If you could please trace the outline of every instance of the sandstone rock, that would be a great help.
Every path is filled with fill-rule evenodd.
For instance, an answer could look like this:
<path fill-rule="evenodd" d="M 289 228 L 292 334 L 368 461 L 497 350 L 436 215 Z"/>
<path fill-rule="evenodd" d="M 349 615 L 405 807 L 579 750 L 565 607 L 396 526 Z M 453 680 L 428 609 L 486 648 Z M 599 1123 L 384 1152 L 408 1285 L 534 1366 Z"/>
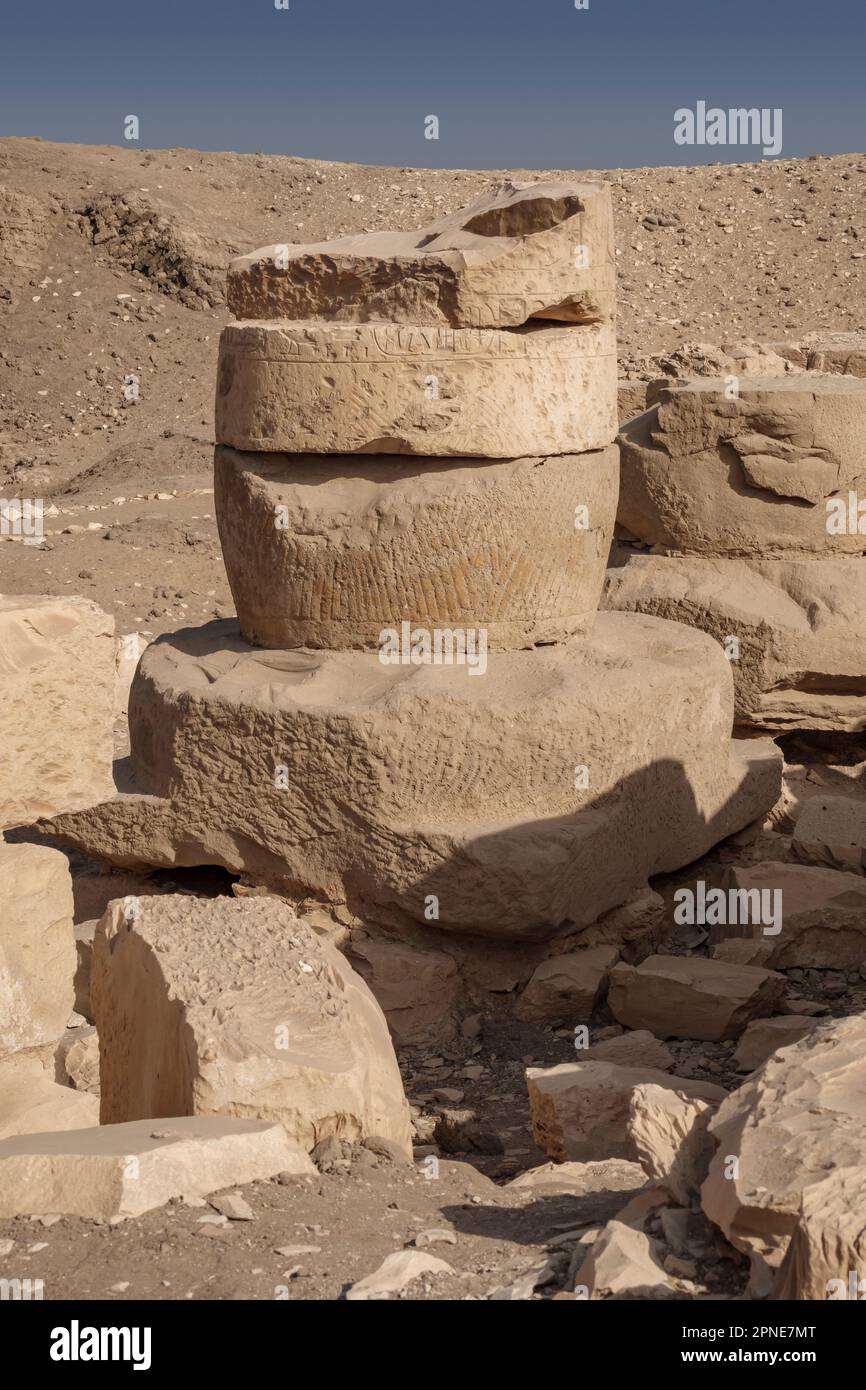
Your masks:
<path fill-rule="evenodd" d="M 515 1015 L 524 1021 L 543 1022 L 587 1022 L 606 991 L 609 972 L 620 954 L 615 946 L 599 946 L 589 949 L 551 957 L 537 968 L 515 1006 Z"/>
<path fill-rule="evenodd" d="M 67 1029 L 65 1035 L 61 1040 L 56 1055 L 56 1062 L 62 1081 L 78 1090 L 99 1094 L 99 1045 L 96 1028 L 89 1026 Z"/>
<path fill-rule="evenodd" d="M 601 183 L 506 183 L 463 209 L 417 231 L 364 233 L 317 244 L 272 245 L 231 261 L 227 278 L 227 302 L 232 312 L 239 318 L 315 319 L 505 328 L 522 325 L 532 318 L 581 323 L 612 316 L 615 278 L 610 189 Z"/>
<path fill-rule="evenodd" d="M 650 888 L 639 888 L 621 905 L 602 915 L 598 921 L 572 938 L 565 938 L 573 944 L 562 949 L 585 948 L 603 945 L 615 945 L 620 951 L 623 959 L 632 964 L 638 963 L 656 950 L 665 925 L 666 907 L 664 899 Z"/>
<path fill-rule="evenodd" d="M 866 886 L 861 875 L 810 865 L 769 861 L 729 869 L 729 894 L 734 891 L 743 904 L 742 913 L 752 919 L 745 924 L 714 927 L 711 933 L 713 940 L 739 936 L 761 943 L 760 964 L 779 969 L 798 967 L 826 969 L 857 968 L 866 956 Z M 759 903 L 773 910 L 773 904 L 781 908 L 781 931 L 767 930 L 756 922 Z"/>
<path fill-rule="evenodd" d="M 637 969 L 621 962 L 611 972 L 608 1002 L 614 1017 L 627 1027 L 647 1029 L 661 1038 L 676 1037 L 717 1040 L 737 1037 L 750 1019 L 771 1013 L 785 993 L 785 977 L 757 967 L 695 957 L 658 955 L 648 958 Z"/>
<path fill-rule="evenodd" d="M 460 981 L 454 960 L 444 952 L 418 949 L 395 938 L 353 933 L 347 953 L 348 959 L 366 982 L 384 1014 L 393 1038 L 400 1045 L 415 1045 L 430 1041 L 445 1042 L 456 1034 L 456 1010 L 460 989 Z"/>
<path fill-rule="evenodd" d="M 242 632 L 250 641 L 269 647 L 381 648 L 384 631 L 409 623 L 412 628 L 484 628 L 490 650 L 527 646 L 590 631 L 595 619 L 613 528 L 618 487 L 618 456 L 614 445 L 595 454 L 497 461 L 394 460 L 373 455 L 358 459 L 244 453 L 218 447 L 215 456 L 215 506 L 226 568 Z"/>
<path fill-rule="evenodd" d="M 217 623 L 160 638 L 143 653 L 129 711 L 133 768 L 145 795 L 122 796 L 91 812 L 45 823 L 62 840 L 122 866 L 216 863 L 301 896 L 347 902 L 358 917 L 374 919 L 383 908 L 421 924 L 437 898 L 439 928 L 528 939 L 592 925 L 657 872 L 670 872 L 751 821 L 779 799 L 781 756 L 773 744 L 755 740 L 731 743 L 732 690 L 729 664 L 712 640 L 676 624 L 619 614 L 603 614 L 590 637 L 526 652 L 492 653 L 481 666 L 383 665 L 374 653 L 261 652 L 243 641 L 232 623 Z"/>
<path fill-rule="evenodd" d="M 56 598 L 0 596 L 0 741 L 4 750 L 0 770 L 0 828 L 29 823 L 41 815 L 87 807 L 113 794 L 112 766 L 113 748 L 114 650 L 112 618 L 87 599 L 65 596 Z"/>
<path fill-rule="evenodd" d="M 410 327 L 389 324 L 249 322 L 228 325 L 221 334 L 216 402 L 216 440 L 240 450 L 327 454 L 398 454 L 508 458 L 578 453 L 606 448 L 615 438 L 617 428 L 615 335 L 611 324 L 541 325 L 514 331 Z"/>
<path fill-rule="evenodd" d="M 647 1030 L 635 1030 L 591 1044 L 582 1055 L 587 1061 L 608 1061 L 624 1067 L 648 1067 L 667 1072 L 673 1068 L 675 1059 L 665 1044 Z"/>
<path fill-rule="evenodd" d="M 866 697 L 861 676 L 866 658 L 866 564 L 856 558 L 778 560 L 636 555 L 626 565 L 608 571 L 601 603 L 603 609 L 643 613 L 687 624 L 706 632 L 730 652 L 735 691 L 735 723 L 747 727 L 785 731 L 793 729 L 859 730 L 866 725 Z"/>
<path fill-rule="evenodd" d="M 288 1139 L 282 1125 L 241 1118 L 186 1116 L 68 1130 L 62 1133 L 28 1134 L 0 1141 L 0 1214 L 3 1218 L 48 1212 L 105 1220 L 139 1215 L 180 1196 L 202 1196 L 226 1186 L 270 1178 L 278 1173 L 315 1174 L 309 1157 Z"/>
<path fill-rule="evenodd" d="M 866 385 L 852 378 L 807 374 L 794 377 L 741 379 L 738 398 L 727 400 L 723 380 L 700 380 L 662 393 L 660 406 L 629 423 L 620 435 L 621 485 L 618 520 L 632 535 L 650 544 L 687 553 L 712 555 L 857 554 L 866 550 L 866 534 L 830 534 L 826 499 L 839 496 L 847 503 L 849 490 L 866 496 L 866 471 L 861 444 L 866 426 Z"/>
<path fill-rule="evenodd" d="M 70 1130 L 97 1124 L 99 1116 L 99 1102 L 95 1095 L 54 1082 L 53 1072 L 46 1069 L 47 1058 L 31 1052 L 21 1052 L 0 1060 L 0 1140 L 20 1134 L 28 1135 L 52 1131 Z"/>
<path fill-rule="evenodd" d="M 810 864 L 821 864 L 856 875 L 866 875 L 866 801 L 844 796 L 820 796 L 809 799 L 803 807 L 795 827 L 791 846 L 792 852 L 798 859 Z"/>
<path fill-rule="evenodd" d="M 378 1269 L 351 1286 L 345 1294 L 348 1301 L 359 1301 L 388 1298 L 392 1293 L 398 1293 L 416 1279 L 425 1274 L 452 1273 L 452 1267 L 442 1259 L 417 1250 L 410 1249 L 397 1251 L 386 1257 Z"/>
<path fill-rule="evenodd" d="M 92 1022 L 92 1013 L 90 1001 L 90 984 L 93 942 L 99 919 L 91 919 L 74 925 L 74 934 L 76 953 L 76 966 L 74 980 L 75 1010 L 88 1020 Z"/>
<path fill-rule="evenodd" d="M 735 1247 L 752 1257 L 751 1295 L 761 1298 L 769 1291 L 809 1191 L 819 1183 L 841 1184 L 834 1189 L 840 1202 L 844 1200 L 842 1185 L 846 1170 L 863 1169 L 866 1123 L 863 1095 L 866 1082 L 866 1017 L 858 1015 L 819 1024 L 807 1037 L 775 1054 L 724 1101 L 709 1127 L 718 1147 L 702 1190 L 702 1207 Z"/>
<path fill-rule="evenodd" d="M 629 1108 L 628 1130 L 640 1163 L 650 1179 L 667 1190 L 678 1203 L 687 1207 L 699 1192 L 713 1155 L 714 1145 L 708 1134 L 708 1124 L 717 1109 L 717 1103 L 648 1083 L 639 1085 L 632 1091 Z"/>
<path fill-rule="evenodd" d="M 777 1017 L 753 1020 L 742 1034 L 734 1055 L 734 1061 L 738 1070 L 750 1072 L 761 1066 L 780 1049 L 787 1047 L 809 1035 L 816 1025 L 814 1021 L 795 1015 L 781 1015 Z"/>
<path fill-rule="evenodd" d="M 591 1195 L 639 1191 L 646 1186 L 646 1176 L 642 1167 L 634 1162 L 621 1159 L 612 1159 L 606 1161 L 587 1163 L 575 1162 L 549 1163 L 527 1170 L 507 1184 L 508 1189 L 527 1190 L 545 1195 L 564 1192 L 576 1197 Z"/>
<path fill-rule="evenodd" d="M 817 1181 L 804 1191 L 801 1206 L 788 1247 L 770 1294 L 771 1299 L 792 1300 L 862 1300 L 866 1291 L 866 1237 L 864 1233 L 863 1214 L 866 1197 L 866 1172 L 861 1164 L 856 1167 L 834 1172 L 823 1181 Z"/>
<path fill-rule="evenodd" d="M 281 1121 L 290 1137 L 308 1150 L 328 1135 L 352 1139 L 378 1134 L 410 1147 L 408 1108 L 385 1021 L 366 985 L 334 948 L 298 921 L 290 907 L 274 898 L 201 900 L 178 894 L 125 900 L 108 906 L 94 943 L 92 998 L 100 1042 L 102 1124 L 177 1114 L 238 1116 Z"/>
<path fill-rule="evenodd" d="M 72 982 L 75 968 L 72 883 L 66 856 L 53 849 L 28 843 L 8 844 L 0 838 L 0 1047 L 0 1058 L 21 1049 L 33 1048 L 56 1039 L 66 1026 L 74 1001 Z"/>
<path fill-rule="evenodd" d="M 644 1229 L 646 1220 L 656 1208 L 670 1199 L 660 1190 L 649 1190 L 632 1199 L 614 1220 L 609 1221 L 589 1249 L 575 1276 L 574 1285 L 576 1295 L 581 1298 L 622 1300 L 666 1298 L 676 1296 L 675 1285 L 661 1264 L 662 1244 L 647 1235 Z"/>
<path fill-rule="evenodd" d="M 840 373 L 861 378 L 866 377 L 866 336 L 861 332 L 824 332 L 808 335 L 806 339 L 808 370 L 825 373 Z"/>
<path fill-rule="evenodd" d="M 557 1163 L 570 1158 L 581 1162 L 610 1158 L 639 1159 L 638 1149 L 629 1127 L 630 1102 L 635 1088 L 647 1084 L 704 1102 L 718 1102 L 724 1099 L 726 1092 L 716 1085 L 674 1077 L 650 1067 L 628 1067 L 601 1061 L 581 1061 L 544 1069 L 529 1068 L 526 1072 L 535 1141 Z"/>

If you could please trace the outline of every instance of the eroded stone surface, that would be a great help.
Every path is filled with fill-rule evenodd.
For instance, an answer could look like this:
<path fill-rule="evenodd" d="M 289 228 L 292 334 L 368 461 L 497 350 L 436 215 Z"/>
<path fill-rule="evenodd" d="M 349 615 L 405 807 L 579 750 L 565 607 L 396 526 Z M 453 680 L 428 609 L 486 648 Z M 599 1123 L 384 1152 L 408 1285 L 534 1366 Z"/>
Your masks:
<path fill-rule="evenodd" d="M 610 190 L 603 184 L 553 181 L 532 184 L 508 182 L 468 206 L 418 231 L 365 233 L 316 244 L 276 244 L 233 260 L 227 274 L 227 302 L 238 318 L 322 319 L 501 328 L 521 325 L 531 318 L 584 322 L 609 317 L 613 311 L 615 273 Z"/>
<path fill-rule="evenodd" d="M 689 862 L 776 803 L 780 786 L 780 755 L 772 743 L 730 741 L 732 691 L 729 665 L 714 642 L 682 626 L 623 614 L 602 614 L 591 637 L 525 652 L 491 653 L 483 675 L 463 666 L 384 666 L 375 654 L 262 651 L 249 646 L 228 622 L 180 632 L 151 644 L 142 658 L 129 705 L 133 763 L 146 795 L 121 797 L 92 812 L 49 822 L 53 833 L 119 865 L 215 863 L 312 896 L 346 900 L 361 919 L 380 906 L 423 924 L 435 898 L 438 926 L 491 935 L 532 938 L 590 925 L 657 874 Z"/>
<path fill-rule="evenodd" d="M 410 1150 L 408 1108 L 385 1020 L 366 985 L 332 946 L 299 921 L 288 905 L 270 897 L 202 899 L 178 895 L 127 898 L 108 906 L 95 938 L 91 995 L 100 1042 L 101 1122 L 109 1124 L 168 1115 L 219 1115 L 280 1121 L 292 1139 L 308 1150 L 330 1135 L 351 1139 L 380 1135 Z"/>
<path fill-rule="evenodd" d="M 329 454 L 400 454 L 505 458 L 577 453 L 605 448 L 614 442 L 617 428 L 615 334 L 611 324 L 539 325 L 511 331 L 407 327 L 390 324 L 243 322 L 227 326 L 221 335 L 216 400 L 216 441 L 240 450 Z"/>
<path fill-rule="evenodd" d="M 43 815 L 90 806 L 112 794 L 112 729 L 114 710 L 114 620 L 89 600 L 70 596 L 56 597 L 0 596 L 0 742 L 4 751 L 0 764 L 0 828 L 29 823 Z"/>
<path fill-rule="evenodd" d="M 218 447 L 215 456 L 215 506 L 224 558 L 241 628 L 247 638 L 263 646 L 380 647 L 384 631 L 408 622 L 415 628 L 484 628 L 490 650 L 523 647 L 589 631 L 595 619 L 614 522 L 618 484 L 617 449 L 613 446 L 598 452 L 560 457 L 512 459 L 500 462 L 339 458 L 245 453 Z"/>

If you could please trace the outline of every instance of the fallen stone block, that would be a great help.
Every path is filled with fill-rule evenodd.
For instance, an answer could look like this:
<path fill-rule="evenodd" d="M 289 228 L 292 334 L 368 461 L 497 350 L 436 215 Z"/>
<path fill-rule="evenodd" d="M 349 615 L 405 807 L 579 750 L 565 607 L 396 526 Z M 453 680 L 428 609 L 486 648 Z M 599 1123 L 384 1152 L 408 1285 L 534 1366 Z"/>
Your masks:
<path fill-rule="evenodd" d="M 61 1083 L 69 1085 L 78 1090 L 99 1094 L 99 1047 L 97 1031 L 93 1026 L 82 1026 L 75 1028 L 67 1028 L 65 1035 L 61 1038 L 55 1057 Z"/>
<path fill-rule="evenodd" d="M 308 1150 L 330 1135 L 352 1140 L 378 1134 L 402 1144 L 410 1152 L 409 1112 L 385 1019 L 367 987 L 341 954 L 297 919 L 288 905 L 272 897 L 198 899 L 180 894 L 126 899 L 110 905 L 101 921 L 94 944 L 92 1003 L 100 1041 L 101 1123 L 109 1124 L 168 1115 L 221 1115 L 281 1121 L 290 1137 Z"/>
<path fill-rule="evenodd" d="M 404 1045 L 449 1041 L 455 1036 L 457 1027 L 456 1012 L 461 990 L 461 982 L 454 959 L 443 951 L 423 950 L 394 938 L 354 932 L 346 952 L 347 957 L 367 984 L 384 1014 L 395 1042 Z"/>
<path fill-rule="evenodd" d="M 718 959 L 723 945 L 729 951 L 736 939 L 756 946 L 755 962 L 775 969 L 806 968 L 829 969 L 857 969 L 866 956 L 866 883 L 861 875 L 818 866 L 783 862 L 763 861 L 753 865 L 731 867 L 729 875 L 730 889 L 745 903 L 752 918 L 760 901 L 766 906 L 774 902 L 780 910 L 780 931 L 770 931 L 752 922 L 712 928 L 711 938 L 721 941 L 713 950 Z"/>
<path fill-rule="evenodd" d="M 267 1179 L 284 1172 L 299 1176 L 316 1174 L 309 1156 L 288 1139 L 282 1125 L 241 1118 L 185 1116 L 75 1129 L 60 1133 L 26 1134 L 0 1142 L 0 1218 L 49 1213 L 103 1220 L 137 1216 L 181 1196 L 204 1196 L 222 1188 Z"/>
<path fill-rule="evenodd" d="M 613 445 L 602 451 L 561 457 L 483 460 L 399 459 L 368 455 L 358 458 L 242 453 L 218 446 L 214 463 L 215 508 L 225 564 L 242 632 L 252 642 L 268 647 L 381 648 L 387 632 L 402 629 L 484 629 L 489 650 L 526 647 L 589 632 L 595 620 L 613 528 L 618 488 L 618 455 Z"/>
<path fill-rule="evenodd" d="M 524 1021 L 537 1022 L 588 1022 L 604 996 L 610 971 L 620 955 L 615 946 L 599 946 L 554 956 L 540 964 L 533 974 L 515 1006 L 515 1015 Z"/>
<path fill-rule="evenodd" d="M 708 1125 L 719 1104 L 650 1083 L 637 1086 L 630 1096 L 628 1130 L 640 1163 L 649 1178 L 669 1192 L 677 1203 L 687 1207 L 699 1193 L 714 1152 L 714 1144 L 708 1133 Z"/>
<path fill-rule="evenodd" d="M 620 1300 L 669 1298 L 678 1296 L 676 1285 L 660 1263 L 664 1245 L 648 1235 L 644 1228 L 647 1218 L 659 1207 L 669 1202 L 668 1194 L 656 1189 L 650 1189 L 633 1198 L 614 1220 L 609 1221 L 590 1247 L 575 1275 L 574 1288 L 577 1298 Z"/>
<path fill-rule="evenodd" d="M 866 1235 L 862 1216 L 866 1205 L 866 1171 L 862 1166 L 835 1172 L 805 1190 L 788 1246 L 769 1296 L 772 1300 L 862 1301 L 866 1293 Z"/>
<path fill-rule="evenodd" d="M 572 182 L 506 183 L 464 208 L 418 231 L 386 231 L 357 234 L 322 243 L 272 245 L 231 261 L 227 277 L 227 302 L 232 313 L 242 319 L 312 319 L 504 328 L 521 326 L 533 318 L 583 323 L 613 316 L 615 277 L 610 189 L 602 183 Z"/>
<path fill-rule="evenodd" d="M 739 1036 L 750 1019 L 772 1013 L 783 997 L 786 985 L 784 977 L 762 968 L 697 957 L 657 955 L 649 958 L 636 968 L 620 962 L 611 972 L 608 1002 L 614 1017 L 626 1027 L 645 1028 L 660 1038 L 677 1037 L 718 1041 Z"/>
<path fill-rule="evenodd" d="M 73 976 L 75 968 L 72 882 L 66 857 L 54 849 L 28 843 L 5 843 L 0 836 L 0 1039 L 0 1059 L 13 1052 L 51 1042 L 63 1032 L 73 1008 Z"/>
<path fill-rule="evenodd" d="M 360 920 L 394 919 L 492 937 L 535 940 L 591 927 L 656 874 L 689 863 L 777 802 L 781 785 L 781 753 L 769 740 L 730 741 L 733 698 L 729 664 L 714 642 L 679 625 L 623 614 L 601 614 L 591 637 L 525 651 L 488 654 L 485 665 L 385 664 L 369 652 L 262 651 L 243 641 L 235 624 L 217 623 L 159 638 L 143 653 L 129 706 L 133 769 L 142 795 L 125 795 L 81 815 L 52 819 L 43 827 L 69 844 L 121 866 L 217 863 L 291 895 L 346 902 Z M 665 816 L 648 813 L 663 800 Z"/>
<path fill-rule="evenodd" d="M 779 560 L 633 555 L 626 565 L 608 570 L 601 605 L 602 609 L 641 613 L 687 624 L 709 634 L 729 654 L 735 693 L 735 722 L 743 727 L 783 731 L 802 729 L 856 731 L 866 727 L 866 696 L 861 675 L 866 659 L 866 567 L 859 558 Z"/>
<path fill-rule="evenodd" d="M 97 1124 L 99 1119 L 99 1102 L 96 1096 L 55 1082 L 53 1061 L 44 1051 L 16 1053 L 0 1061 L 0 1140 L 20 1134 L 27 1135 L 50 1131 L 75 1129 Z"/>
<path fill-rule="evenodd" d="M 741 1036 L 733 1058 L 737 1070 L 751 1072 L 761 1066 L 780 1049 L 791 1045 L 812 1033 L 816 1021 L 794 1015 L 782 1015 L 772 1018 L 752 1020 Z"/>
<path fill-rule="evenodd" d="M 840 506 L 847 510 L 849 492 L 866 497 L 866 469 L 861 444 L 866 426 L 866 383 L 854 378 L 809 373 L 793 377 L 740 379 L 738 396 L 729 400 L 723 380 L 699 380 L 662 392 L 659 406 L 627 424 L 620 434 L 621 482 L 618 521 L 632 536 L 647 543 L 682 553 L 714 555 L 858 554 L 866 550 L 866 531 L 827 527 Z"/>
<path fill-rule="evenodd" d="M 650 1067 L 629 1067 L 601 1061 L 581 1061 L 544 1069 L 529 1068 L 526 1073 L 535 1142 L 554 1161 L 576 1160 L 582 1162 L 611 1158 L 639 1160 L 638 1149 L 629 1127 L 631 1099 L 636 1087 L 650 1084 L 690 1099 L 719 1103 L 727 1093 L 714 1084 L 674 1077 Z"/>
<path fill-rule="evenodd" d="M 386 1257 L 377 1270 L 358 1281 L 347 1290 L 346 1297 L 348 1301 L 360 1301 L 389 1298 L 391 1294 L 400 1292 L 419 1277 L 432 1274 L 453 1273 L 453 1267 L 443 1260 L 422 1251 L 410 1249 L 397 1251 Z"/>
<path fill-rule="evenodd" d="M 809 799 L 803 807 L 794 829 L 791 849 L 796 858 L 806 863 L 823 865 L 852 874 L 866 875 L 866 801 L 844 796 L 817 796 Z"/>
<path fill-rule="evenodd" d="M 723 1102 L 709 1127 L 717 1147 L 701 1196 L 704 1211 L 736 1248 L 751 1257 L 750 1296 L 763 1298 L 771 1289 L 809 1191 L 818 1184 L 831 1183 L 834 1203 L 844 1204 L 846 1172 L 863 1171 L 866 1146 L 866 1110 L 862 1101 L 866 1082 L 866 1016 L 857 1015 L 823 1022 L 800 1041 L 776 1053 Z"/>
<path fill-rule="evenodd" d="M 586 1061 L 607 1061 L 628 1067 L 649 1067 L 664 1071 L 671 1071 L 675 1062 L 674 1056 L 664 1043 L 647 1030 L 631 1030 L 618 1036 L 591 1043 L 583 1054 Z"/>
<path fill-rule="evenodd" d="M 114 642 L 112 618 L 87 599 L 75 597 L 0 596 L 0 743 L 4 749 L 0 767 L 0 828 L 28 824 L 41 816 L 90 806 L 113 794 Z"/>
<path fill-rule="evenodd" d="M 520 330 L 427 328 L 384 323 L 246 322 L 228 325 L 221 334 L 216 400 L 216 441 L 236 449 L 301 454 L 391 454 L 509 458 L 583 453 L 612 445 L 617 431 L 615 334 L 612 324 L 540 325 Z"/>

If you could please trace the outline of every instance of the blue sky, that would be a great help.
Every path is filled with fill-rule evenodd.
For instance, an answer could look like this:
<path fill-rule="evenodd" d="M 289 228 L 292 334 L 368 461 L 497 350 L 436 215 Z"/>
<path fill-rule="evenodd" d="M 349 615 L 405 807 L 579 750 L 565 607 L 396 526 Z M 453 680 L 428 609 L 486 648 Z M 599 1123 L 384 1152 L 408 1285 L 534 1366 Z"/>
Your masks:
<path fill-rule="evenodd" d="M 123 144 L 123 117 L 135 113 L 140 119 L 140 146 L 266 152 L 369 163 L 450 167 L 605 168 L 754 159 L 756 152 L 735 147 L 693 147 L 674 144 L 674 111 L 704 101 L 710 106 L 782 108 L 785 156 L 862 151 L 866 145 L 866 0 L 589 0 L 588 10 L 576 10 L 574 0 L 288 0 L 289 9 L 277 10 L 273 0 L 80 0 L 45 0 L 13 7 L 6 1 L 0 44 L 0 133 L 88 143 Z M 439 118 L 439 140 L 424 139 L 425 116 Z"/>

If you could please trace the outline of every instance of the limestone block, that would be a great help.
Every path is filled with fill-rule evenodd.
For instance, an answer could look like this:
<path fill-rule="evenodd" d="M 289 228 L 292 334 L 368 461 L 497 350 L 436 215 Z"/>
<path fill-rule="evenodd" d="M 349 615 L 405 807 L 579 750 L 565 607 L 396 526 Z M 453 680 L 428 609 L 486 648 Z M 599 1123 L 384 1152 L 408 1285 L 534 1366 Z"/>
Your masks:
<path fill-rule="evenodd" d="M 91 994 L 100 1043 L 101 1123 L 108 1124 L 169 1115 L 217 1115 L 279 1120 L 291 1138 L 308 1150 L 330 1135 L 351 1139 L 380 1135 L 410 1148 L 408 1108 L 386 1023 L 366 985 L 333 946 L 299 921 L 286 903 L 271 897 L 196 899 L 181 894 L 125 899 L 108 906 L 95 937 Z"/>
<path fill-rule="evenodd" d="M 779 731 L 802 729 L 857 731 L 866 726 L 866 610 L 866 566 L 860 558 L 769 561 L 669 556 L 633 556 L 625 566 L 607 571 L 602 609 L 644 613 L 687 624 L 706 632 L 730 652 L 735 691 L 736 721 L 741 726 Z"/>
<path fill-rule="evenodd" d="M 42 815 L 90 806 L 112 794 L 114 659 L 113 619 L 90 601 L 79 597 L 41 597 L 0 596 L 0 743 L 4 749 L 0 765 L 0 828 L 30 823 Z"/>
<path fill-rule="evenodd" d="M 671 1071 L 676 1060 L 666 1045 L 647 1030 L 632 1030 L 591 1044 L 583 1054 L 588 1061 L 609 1061 L 622 1066 L 645 1066 L 664 1071 Z"/>
<path fill-rule="evenodd" d="M 253 319 L 322 319 L 348 322 L 381 321 L 397 323 L 504 328 L 522 325 L 532 318 L 584 323 L 613 315 L 615 288 L 611 190 L 604 184 L 548 181 L 540 183 L 506 183 L 466 207 L 418 231 L 363 233 L 322 243 L 272 245 L 231 261 L 227 277 L 227 301 L 233 315 Z"/>
<path fill-rule="evenodd" d="M 0 837 L 0 1057 L 51 1042 L 63 1032 L 73 1008 L 75 960 L 72 882 L 66 857 L 53 848 L 25 843 L 6 843 Z"/>
<path fill-rule="evenodd" d="M 555 1161 L 576 1160 L 583 1162 L 607 1158 L 622 1158 L 640 1161 L 640 1154 L 629 1124 L 631 1099 L 636 1087 L 651 1085 L 693 1100 L 717 1103 L 724 1099 L 726 1092 L 715 1084 L 674 1077 L 650 1067 L 629 1067 L 601 1061 L 580 1061 L 543 1069 L 529 1068 L 526 1073 L 535 1143 Z"/>
<path fill-rule="evenodd" d="M 834 1172 L 823 1181 L 817 1181 L 803 1192 L 801 1209 L 769 1297 L 774 1300 L 862 1301 L 866 1292 L 866 1240 L 864 1236 L 863 1212 L 866 1207 L 866 1168 L 862 1165 Z"/>
<path fill-rule="evenodd" d="M 819 1024 L 805 1039 L 776 1053 L 724 1101 L 709 1127 L 718 1147 L 702 1190 L 703 1211 L 752 1262 L 751 1295 L 761 1298 L 769 1292 L 811 1188 L 828 1183 L 837 1209 L 845 1203 L 846 1170 L 863 1170 L 866 1147 L 866 1109 L 863 1098 L 866 1085 L 866 1016 L 858 1015 Z"/>
<path fill-rule="evenodd" d="M 31 1052 L 18 1052 L 0 1060 L 0 1140 L 20 1134 L 28 1135 L 79 1128 L 98 1124 L 99 1102 L 96 1096 L 55 1082 L 53 1072 L 46 1067 L 47 1057 Z"/>
<path fill-rule="evenodd" d="M 750 1020 L 770 1013 L 782 999 L 785 989 L 785 977 L 761 968 L 696 957 L 657 955 L 649 958 L 636 968 L 621 962 L 611 972 L 608 1002 L 614 1017 L 629 1028 L 645 1028 L 660 1038 L 676 1037 L 715 1040 L 737 1037 Z"/>
<path fill-rule="evenodd" d="M 795 856 L 806 863 L 823 865 L 857 875 L 866 876 L 866 801 L 844 796 L 816 796 L 806 801 L 794 829 L 791 849 Z"/>
<path fill-rule="evenodd" d="M 614 446 L 599 452 L 560 457 L 511 459 L 497 462 L 393 459 L 372 456 L 339 458 L 243 453 L 218 446 L 215 456 L 215 507 L 225 564 L 242 632 L 249 640 L 264 646 L 380 647 L 383 631 L 408 622 L 415 628 L 484 628 L 490 650 L 528 646 L 590 631 L 595 618 L 613 529 L 618 487 L 618 455 Z"/>
<path fill-rule="evenodd" d="M 650 1179 L 666 1189 L 679 1204 L 687 1207 L 699 1192 L 715 1149 L 708 1132 L 708 1125 L 717 1108 L 718 1103 L 649 1083 L 636 1086 L 630 1097 L 628 1130 L 641 1164 Z"/>
<path fill-rule="evenodd" d="M 772 1018 L 752 1020 L 741 1036 L 733 1059 L 739 1071 L 751 1072 L 761 1066 L 780 1049 L 787 1047 L 807 1036 L 817 1026 L 814 1020 L 793 1015 L 780 1015 Z"/>
<path fill-rule="evenodd" d="M 216 442 L 244 450 L 298 453 L 504 457 L 574 454 L 605 448 L 613 442 L 617 431 L 615 333 L 611 324 L 541 325 L 506 331 L 370 324 L 270 323 L 245 321 L 225 327 L 220 342 L 216 405 Z"/>
<path fill-rule="evenodd" d="M 847 506 L 849 490 L 866 499 L 866 465 L 861 444 L 866 428 L 866 383 L 853 377 L 809 374 L 776 378 L 741 378 L 738 397 L 728 400 L 723 380 L 699 380 L 662 392 L 659 406 L 629 423 L 620 435 L 622 478 L 618 520 L 633 536 L 660 547 L 695 554 L 775 556 L 790 553 L 825 555 L 862 553 L 866 548 L 866 532 L 836 534 L 828 529 L 827 498 L 841 498 Z"/>
<path fill-rule="evenodd" d="M 347 902 L 357 917 L 375 920 L 378 909 L 423 925 L 435 898 L 439 929 L 532 940 L 590 926 L 655 874 L 687 864 L 777 802 L 782 758 L 772 742 L 731 742 L 732 690 L 729 664 L 713 641 L 678 624 L 621 614 L 603 614 L 590 637 L 528 651 L 489 654 L 483 673 L 479 665 L 384 665 L 373 652 L 264 651 L 249 646 L 231 623 L 216 623 L 159 638 L 143 655 L 129 705 L 132 759 L 141 795 L 123 796 L 83 815 L 45 823 L 64 840 L 121 866 L 215 863 L 296 895 Z"/>
<path fill-rule="evenodd" d="M 451 956 L 441 951 L 423 950 L 394 938 L 353 932 L 347 955 L 354 967 L 366 982 L 384 1014 L 393 1037 L 397 1043 L 412 1045 L 433 1041 L 442 1042 L 450 1040 L 456 1034 L 456 1010 L 461 984 L 456 964 Z"/>
<path fill-rule="evenodd" d="M 28 1134 L 0 1141 L 0 1218 L 57 1213 L 105 1221 L 115 1218 L 137 1216 L 181 1196 L 203 1196 L 222 1188 L 270 1178 L 281 1172 L 315 1176 L 316 1169 L 306 1153 L 288 1139 L 282 1125 L 249 1119 L 217 1116 L 184 1116 L 70 1130 L 60 1133 Z"/>

